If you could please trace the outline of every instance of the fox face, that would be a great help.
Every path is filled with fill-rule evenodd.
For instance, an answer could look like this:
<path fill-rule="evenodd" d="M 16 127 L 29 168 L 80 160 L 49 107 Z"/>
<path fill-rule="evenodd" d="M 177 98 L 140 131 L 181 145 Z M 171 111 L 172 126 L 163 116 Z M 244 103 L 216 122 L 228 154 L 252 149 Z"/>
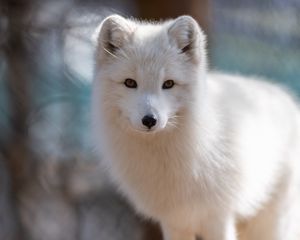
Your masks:
<path fill-rule="evenodd" d="M 195 21 L 191 17 L 185 16 L 161 24 L 139 23 L 135 21 L 126 19 L 116 14 L 105 19 L 102 23 L 97 41 L 96 66 L 95 80 L 102 97 L 99 104 L 103 104 L 105 114 L 113 113 L 113 120 L 130 130 L 147 133 L 160 131 L 169 128 L 174 128 L 188 107 L 192 104 L 197 87 L 201 81 L 198 73 L 205 68 L 204 35 Z"/>

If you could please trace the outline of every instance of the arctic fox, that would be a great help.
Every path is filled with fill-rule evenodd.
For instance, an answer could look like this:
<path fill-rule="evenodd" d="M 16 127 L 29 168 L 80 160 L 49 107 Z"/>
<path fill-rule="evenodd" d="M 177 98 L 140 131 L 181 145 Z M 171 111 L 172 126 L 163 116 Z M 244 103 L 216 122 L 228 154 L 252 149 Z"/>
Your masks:
<path fill-rule="evenodd" d="M 299 170 L 300 150 L 300 117 L 299 110 L 294 100 L 284 91 L 270 83 L 242 77 L 209 72 L 207 66 L 205 36 L 198 24 L 192 17 L 184 16 L 161 23 L 144 22 L 113 15 L 106 18 L 98 28 L 92 103 L 94 132 L 97 138 L 97 146 L 119 190 L 130 200 L 138 212 L 161 223 L 164 240 L 194 240 L 199 235 L 205 240 L 300 240 L 300 223 Z"/>

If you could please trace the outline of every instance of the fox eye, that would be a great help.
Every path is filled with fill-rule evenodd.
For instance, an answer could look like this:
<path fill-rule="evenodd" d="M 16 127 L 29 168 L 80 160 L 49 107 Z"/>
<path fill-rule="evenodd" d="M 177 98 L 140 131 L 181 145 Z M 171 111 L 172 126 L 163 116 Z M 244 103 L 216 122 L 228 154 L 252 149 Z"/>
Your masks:
<path fill-rule="evenodd" d="M 163 83 L 162 88 L 163 89 L 168 89 L 172 88 L 175 84 L 173 80 L 167 80 Z"/>
<path fill-rule="evenodd" d="M 127 88 L 137 88 L 137 82 L 135 80 L 128 78 L 129 79 L 125 79 L 124 84 Z"/>

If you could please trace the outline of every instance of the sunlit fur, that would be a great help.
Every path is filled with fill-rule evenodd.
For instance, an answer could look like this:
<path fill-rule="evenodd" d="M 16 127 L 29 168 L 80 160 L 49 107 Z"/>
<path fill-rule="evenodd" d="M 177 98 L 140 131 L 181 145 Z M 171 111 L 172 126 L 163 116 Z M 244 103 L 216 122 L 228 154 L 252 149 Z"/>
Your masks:
<path fill-rule="evenodd" d="M 299 111 L 293 99 L 284 91 L 272 84 L 255 79 L 209 72 L 206 67 L 205 38 L 199 26 L 191 17 L 185 16 L 162 23 L 154 23 L 142 22 L 113 15 L 104 20 L 97 35 L 97 48 L 95 58 L 95 73 L 92 104 L 95 141 L 100 154 L 118 188 L 131 202 L 138 212 L 161 223 L 165 240 L 194 240 L 196 235 L 200 235 L 206 240 L 299 240 L 300 222 L 299 174 L 300 148 L 300 118 Z M 157 124 L 149 131 L 141 122 L 142 117 L 150 112 L 157 116 Z M 127 88 L 124 84 L 126 77 L 136 80 L 138 85 L 136 89 Z M 175 86 L 170 89 L 162 89 L 163 82 L 169 79 L 174 80 Z"/>

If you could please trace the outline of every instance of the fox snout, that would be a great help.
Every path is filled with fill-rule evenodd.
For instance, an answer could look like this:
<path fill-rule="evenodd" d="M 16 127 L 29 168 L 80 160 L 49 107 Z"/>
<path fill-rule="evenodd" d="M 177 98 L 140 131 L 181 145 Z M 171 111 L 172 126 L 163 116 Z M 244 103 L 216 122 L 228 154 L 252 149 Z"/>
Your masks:
<path fill-rule="evenodd" d="M 156 125 L 157 121 L 157 117 L 155 115 L 151 114 L 149 114 L 145 115 L 142 119 L 142 124 L 148 128 L 149 130 L 154 126 Z"/>

